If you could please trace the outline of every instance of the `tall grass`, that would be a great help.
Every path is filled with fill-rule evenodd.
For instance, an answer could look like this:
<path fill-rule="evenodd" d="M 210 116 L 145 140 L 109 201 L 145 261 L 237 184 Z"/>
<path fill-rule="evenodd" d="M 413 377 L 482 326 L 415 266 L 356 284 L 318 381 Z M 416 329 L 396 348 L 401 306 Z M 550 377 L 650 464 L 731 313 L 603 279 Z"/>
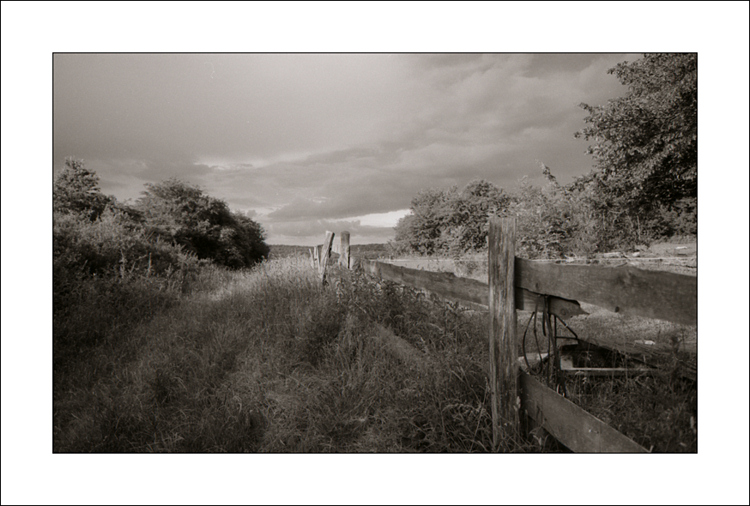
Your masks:
<path fill-rule="evenodd" d="M 493 450 L 488 382 L 487 315 L 433 299 L 416 290 L 388 282 L 378 282 L 352 271 L 335 271 L 324 288 L 307 258 L 293 257 L 263 262 L 251 271 L 236 273 L 205 265 L 172 289 L 145 277 L 102 278 L 80 287 L 55 317 L 54 452 L 481 452 Z M 654 451 L 695 451 L 694 390 L 682 382 L 638 377 L 626 383 L 595 381 L 574 385 L 577 403 Z M 508 433 L 495 451 L 560 451 L 559 445 L 539 446 Z M 588 326 L 580 324 L 576 329 L 585 333 Z"/>
<path fill-rule="evenodd" d="M 432 301 L 421 293 L 386 282 L 378 283 L 350 271 L 339 272 L 324 288 L 306 258 L 288 258 L 264 262 L 251 272 L 235 275 L 180 296 L 131 293 L 105 300 L 82 299 L 76 310 L 55 320 L 56 331 L 71 333 L 89 313 L 88 334 L 97 336 L 82 346 L 56 346 L 54 414 L 54 451 L 61 452 L 468 452 L 491 450 L 492 437 L 486 372 L 486 320 L 454 306 Z M 499 450 L 518 451 L 531 449 L 510 434 Z"/>

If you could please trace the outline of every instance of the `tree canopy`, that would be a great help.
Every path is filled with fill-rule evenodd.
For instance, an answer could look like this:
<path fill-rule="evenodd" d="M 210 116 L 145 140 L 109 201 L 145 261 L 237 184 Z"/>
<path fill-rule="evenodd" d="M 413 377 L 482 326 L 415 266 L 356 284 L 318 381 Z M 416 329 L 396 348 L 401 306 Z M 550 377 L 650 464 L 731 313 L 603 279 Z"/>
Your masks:
<path fill-rule="evenodd" d="M 456 254 L 481 250 L 486 244 L 488 217 L 492 214 L 501 214 L 507 207 L 511 199 L 502 190 L 484 179 L 475 179 L 460 191 L 454 186 L 448 189 L 432 188 L 420 191 L 411 201 L 411 213 L 400 220 L 396 227 L 396 234 L 394 245 L 397 249 L 425 254 L 445 253 Z"/>
<path fill-rule="evenodd" d="M 99 178 L 95 172 L 86 168 L 83 161 L 70 158 L 66 158 L 64 167 L 54 180 L 53 189 L 53 210 L 57 212 L 83 215 L 92 221 L 97 219 L 112 200 L 101 192 L 99 185 Z"/>
<path fill-rule="evenodd" d="M 643 58 L 631 63 L 623 62 L 607 72 L 616 76 L 629 89 L 625 95 L 600 106 L 581 105 L 589 114 L 584 120 L 588 125 L 575 135 L 595 142 L 587 150 L 594 157 L 596 170 L 578 181 L 579 186 L 594 182 L 600 194 L 614 206 L 633 217 L 649 220 L 657 214 L 676 210 L 693 213 L 697 196 L 697 54 L 645 54 Z"/>
<path fill-rule="evenodd" d="M 147 184 L 141 198 L 133 205 L 119 202 L 113 197 L 107 197 L 99 189 L 99 178 L 94 171 L 86 168 L 83 161 L 69 158 L 55 179 L 53 189 L 53 200 L 56 256 L 71 259 L 71 264 L 86 264 L 89 271 L 94 264 L 105 266 L 97 269 L 107 271 L 109 265 L 129 256 L 155 259 L 166 251 L 171 259 L 177 258 L 176 253 L 210 261 L 231 268 L 249 267 L 268 256 L 269 250 L 262 227 L 248 216 L 230 210 L 224 201 L 208 196 L 199 188 L 176 179 Z M 109 245 L 96 242 L 106 237 Z M 99 254 L 106 249 L 112 254 L 104 255 Z"/>
<path fill-rule="evenodd" d="M 224 201 L 205 195 L 202 190 L 177 179 L 173 178 L 156 184 L 146 184 L 146 189 L 137 203 L 136 207 L 142 214 L 145 228 L 149 233 L 180 245 L 200 258 L 210 259 L 219 264 L 234 268 L 248 267 L 268 256 L 269 249 L 265 242 L 264 233 L 260 225 L 244 215 L 232 212 Z"/>

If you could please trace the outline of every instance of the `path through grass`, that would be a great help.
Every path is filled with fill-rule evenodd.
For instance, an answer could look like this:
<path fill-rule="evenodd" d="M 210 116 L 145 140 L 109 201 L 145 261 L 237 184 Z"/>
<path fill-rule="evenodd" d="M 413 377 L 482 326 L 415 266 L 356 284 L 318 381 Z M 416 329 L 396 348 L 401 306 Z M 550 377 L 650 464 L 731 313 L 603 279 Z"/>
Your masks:
<path fill-rule="evenodd" d="M 54 451 L 71 452 L 471 452 L 491 450 L 491 431 L 485 366 L 487 354 L 484 321 L 454 305 L 435 304 L 418 292 L 388 283 L 377 283 L 347 271 L 341 273 L 324 289 L 306 259 L 293 258 L 267 262 L 223 289 L 188 296 L 154 316 L 128 328 L 109 328 L 102 342 L 58 367 L 55 379 Z M 506 451 L 527 449 L 510 437 L 500 449 Z"/>

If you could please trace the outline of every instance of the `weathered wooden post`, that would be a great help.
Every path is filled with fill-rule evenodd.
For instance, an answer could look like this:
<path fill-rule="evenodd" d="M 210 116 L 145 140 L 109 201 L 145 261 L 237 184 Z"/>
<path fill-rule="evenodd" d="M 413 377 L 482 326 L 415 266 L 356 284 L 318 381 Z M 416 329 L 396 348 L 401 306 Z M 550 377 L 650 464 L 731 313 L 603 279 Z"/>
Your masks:
<path fill-rule="evenodd" d="M 329 258 L 330 258 L 331 250 L 333 239 L 335 234 L 330 231 L 326 231 L 326 236 L 325 241 L 322 247 L 322 250 L 320 258 L 320 269 L 321 281 L 324 286 L 326 282 L 326 270 Z"/>
<path fill-rule="evenodd" d="M 518 376 L 514 279 L 516 222 L 514 218 L 489 217 L 489 292 L 490 320 L 489 324 L 490 344 L 490 382 L 492 398 L 493 446 L 497 450 L 502 433 L 515 434 L 519 431 L 519 405 L 517 386 Z"/>
<path fill-rule="evenodd" d="M 347 231 L 342 231 L 340 237 L 339 265 L 347 269 L 350 267 L 350 233 Z"/>

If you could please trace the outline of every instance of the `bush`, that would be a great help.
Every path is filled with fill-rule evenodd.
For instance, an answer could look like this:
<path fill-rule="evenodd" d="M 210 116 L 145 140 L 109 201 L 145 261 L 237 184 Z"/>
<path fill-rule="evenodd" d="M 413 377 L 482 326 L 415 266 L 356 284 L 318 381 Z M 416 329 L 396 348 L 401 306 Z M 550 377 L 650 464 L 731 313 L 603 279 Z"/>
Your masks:
<path fill-rule="evenodd" d="M 200 259 L 206 259 L 233 269 L 250 267 L 268 257 L 269 248 L 264 241 L 264 232 L 261 226 L 248 217 L 238 213 L 231 212 L 225 202 L 205 195 L 202 190 L 176 179 L 170 179 L 158 184 L 147 184 L 147 189 L 138 201 L 137 208 L 142 214 L 145 228 L 150 235 L 183 247 L 185 251 L 193 253 Z"/>
<path fill-rule="evenodd" d="M 170 244 L 158 238 L 149 238 L 144 230 L 136 225 L 124 213 L 108 207 L 99 218 L 92 222 L 78 215 L 55 213 L 53 220 L 53 257 L 56 272 L 67 271 L 79 272 L 88 276 L 105 276 L 124 277 L 128 275 L 157 276 L 179 267 L 188 268 L 195 267 L 198 262 L 195 256 L 184 252 L 180 246 Z"/>

